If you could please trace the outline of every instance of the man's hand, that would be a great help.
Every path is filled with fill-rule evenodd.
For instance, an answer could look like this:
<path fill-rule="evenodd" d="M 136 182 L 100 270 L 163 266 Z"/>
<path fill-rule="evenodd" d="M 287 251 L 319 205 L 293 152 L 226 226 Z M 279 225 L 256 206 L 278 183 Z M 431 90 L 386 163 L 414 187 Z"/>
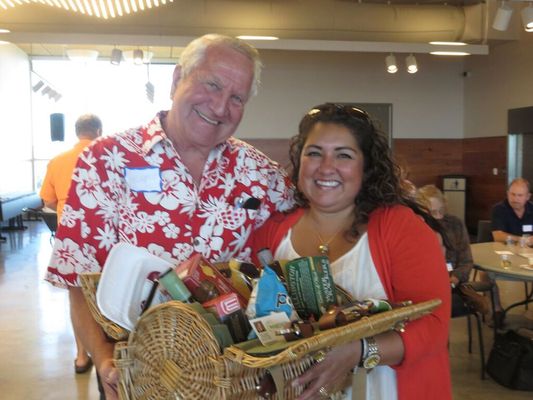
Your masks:
<path fill-rule="evenodd" d="M 106 397 L 106 400 L 118 400 L 118 387 L 119 375 L 117 370 L 112 359 L 106 359 L 101 362 L 99 372 L 100 376 L 102 385 L 103 385 Z"/>

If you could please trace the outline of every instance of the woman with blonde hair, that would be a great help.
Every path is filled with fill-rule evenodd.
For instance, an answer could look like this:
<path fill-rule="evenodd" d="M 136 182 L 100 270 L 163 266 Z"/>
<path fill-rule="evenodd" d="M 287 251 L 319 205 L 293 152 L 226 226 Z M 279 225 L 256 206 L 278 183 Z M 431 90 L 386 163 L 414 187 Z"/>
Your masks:
<path fill-rule="evenodd" d="M 427 185 L 418 189 L 417 194 L 417 201 L 430 212 L 433 217 L 437 220 L 445 236 L 444 240 L 445 254 L 449 276 L 450 284 L 452 288 L 452 317 L 465 314 L 465 305 L 483 313 L 487 313 L 489 310 L 488 300 L 475 292 L 473 288 L 467 284 L 473 265 L 473 260 L 470 247 L 470 242 L 468 233 L 464 224 L 458 217 L 448 214 L 446 207 L 446 200 L 442 192 L 434 185 Z"/>

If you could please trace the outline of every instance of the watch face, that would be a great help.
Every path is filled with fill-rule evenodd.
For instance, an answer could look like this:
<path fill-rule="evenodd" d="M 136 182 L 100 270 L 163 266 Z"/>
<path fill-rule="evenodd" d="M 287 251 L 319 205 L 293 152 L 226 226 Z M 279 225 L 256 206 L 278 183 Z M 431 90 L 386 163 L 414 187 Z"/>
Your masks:
<path fill-rule="evenodd" d="M 381 359 L 382 358 L 378 355 L 380 354 L 371 354 L 364 360 L 363 367 L 366 369 L 371 369 L 377 366 L 379 363 Z"/>

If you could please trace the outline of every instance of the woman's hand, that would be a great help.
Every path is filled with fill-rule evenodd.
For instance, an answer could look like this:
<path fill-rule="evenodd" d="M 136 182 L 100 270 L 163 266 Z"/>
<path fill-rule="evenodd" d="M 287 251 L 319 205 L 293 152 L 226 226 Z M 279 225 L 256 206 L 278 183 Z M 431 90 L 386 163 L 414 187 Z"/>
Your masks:
<path fill-rule="evenodd" d="M 112 359 L 105 359 L 100 366 L 99 372 L 102 384 L 105 392 L 106 400 L 118 400 L 118 385 L 119 375 L 117 370 Z"/>
<path fill-rule="evenodd" d="M 337 347 L 327 353 L 322 361 L 318 362 L 302 375 L 291 383 L 294 386 L 307 386 L 306 390 L 296 399 L 298 400 L 319 399 L 327 397 L 326 394 L 345 381 L 347 375 L 351 374 L 351 370 L 358 364 L 361 358 L 361 341 L 357 340 Z"/>

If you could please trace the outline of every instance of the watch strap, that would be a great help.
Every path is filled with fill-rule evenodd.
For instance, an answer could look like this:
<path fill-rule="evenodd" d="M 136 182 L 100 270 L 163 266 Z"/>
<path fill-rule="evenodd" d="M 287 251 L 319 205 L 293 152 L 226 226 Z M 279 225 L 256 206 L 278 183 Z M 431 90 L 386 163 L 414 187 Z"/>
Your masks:
<path fill-rule="evenodd" d="M 363 367 L 367 369 L 371 369 L 375 367 L 379 362 L 381 358 L 376 340 L 372 336 L 365 339 L 367 347 L 365 353 L 364 357 L 362 359 Z"/>
<path fill-rule="evenodd" d="M 358 365 L 358 367 L 362 368 L 363 367 L 363 363 L 367 355 L 368 351 L 368 344 L 366 338 L 363 338 L 360 340 L 361 344 L 361 354 L 360 359 Z"/>

